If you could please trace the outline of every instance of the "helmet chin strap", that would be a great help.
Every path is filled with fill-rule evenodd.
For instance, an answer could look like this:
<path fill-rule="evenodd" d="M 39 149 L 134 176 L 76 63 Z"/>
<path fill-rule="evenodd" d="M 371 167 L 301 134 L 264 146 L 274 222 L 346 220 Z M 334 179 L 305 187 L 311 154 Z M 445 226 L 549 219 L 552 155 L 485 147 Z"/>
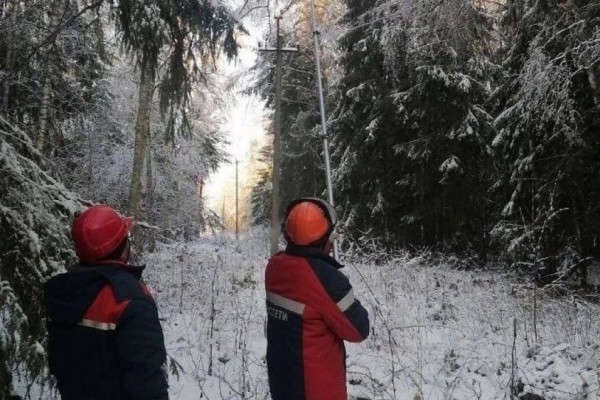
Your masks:
<path fill-rule="evenodd" d="M 126 245 L 125 245 L 122 253 L 120 257 L 119 256 L 120 261 L 124 262 L 126 264 L 128 263 L 131 253 L 131 243 L 129 239 L 129 238 L 125 241 L 127 241 Z"/>
<path fill-rule="evenodd" d="M 334 249 L 334 243 L 338 236 L 339 236 L 334 227 L 334 229 L 329 236 L 327 240 L 323 246 L 323 250 L 328 254 L 331 254 Z"/>
<path fill-rule="evenodd" d="M 129 238 L 127 238 L 124 244 L 120 246 L 120 248 L 112 254 L 106 258 L 98 261 L 97 264 L 103 264 L 101 265 L 112 264 L 116 264 L 121 266 L 125 266 L 129 265 L 128 263 L 131 253 L 131 244 Z"/>

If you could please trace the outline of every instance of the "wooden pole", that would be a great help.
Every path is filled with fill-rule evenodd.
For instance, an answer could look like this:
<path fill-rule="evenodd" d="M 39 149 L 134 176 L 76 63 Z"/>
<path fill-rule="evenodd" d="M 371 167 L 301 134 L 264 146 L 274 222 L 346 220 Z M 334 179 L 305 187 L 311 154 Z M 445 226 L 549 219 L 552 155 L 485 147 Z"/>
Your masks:
<path fill-rule="evenodd" d="M 235 164 L 236 162 L 236 204 L 235 208 L 236 216 L 236 231 L 235 229 L 236 235 L 236 240 L 239 239 L 239 191 L 238 189 L 239 185 L 238 172 L 239 164 L 239 160 L 236 159 Z"/>
<path fill-rule="evenodd" d="M 281 150 L 281 94 L 282 72 L 281 42 L 280 25 L 281 16 L 277 16 L 277 42 L 276 65 L 276 99 L 275 122 L 275 128 L 273 146 L 273 167 L 272 206 L 271 224 L 270 239 L 270 243 L 271 255 L 278 251 L 279 229 L 280 188 Z"/>
<path fill-rule="evenodd" d="M 276 52 L 276 74 L 275 83 L 276 87 L 275 110 L 275 125 L 273 145 L 272 193 L 271 227 L 270 232 L 270 251 L 271 255 L 275 254 L 278 250 L 278 245 L 280 230 L 279 210 L 280 208 L 280 181 L 281 159 L 281 120 L 282 76 L 282 53 L 293 53 L 299 51 L 295 48 L 282 48 L 282 39 L 280 31 L 280 22 L 283 16 L 279 15 L 275 17 L 277 22 L 276 26 L 277 44 L 275 49 L 260 49 L 264 52 Z"/>

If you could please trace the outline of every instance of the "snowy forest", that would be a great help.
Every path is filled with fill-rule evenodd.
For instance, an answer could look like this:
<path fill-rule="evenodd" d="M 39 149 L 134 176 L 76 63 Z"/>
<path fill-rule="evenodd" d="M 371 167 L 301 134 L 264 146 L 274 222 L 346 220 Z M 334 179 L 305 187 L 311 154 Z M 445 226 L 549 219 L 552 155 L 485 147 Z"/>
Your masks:
<path fill-rule="evenodd" d="M 348 390 L 351 399 L 456 400 L 476 399 L 569 400 L 600 399 L 600 109 L 600 0 L 315 0 L 335 205 L 339 218 L 341 256 L 355 291 L 371 315 L 371 336 L 363 344 L 348 346 Z M 136 262 L 149 265 L 146 279 L 156 297 L 167 347 L 171 399 L 269 399 L 265 354 L 264 267 L 269 257 L 268 232 L 272 203 L 276 56 L 259 50 L 276 43 L 275 17 L 280 17 L 282 42 L 300 51 L 283 56 L 280 217 L 291 200 L 304 196 L 327 197 L 310 0 L 0 0 L 0 400 L 59 398 L 47 365 L 47 343 L 42 286 L 50 277 L 77 267 L 70 231 L 74 216 L 92 203 L 108 204 L 139 221 L 133 232 Z M 247 97 L 258 97 L 267 145 L 253 146 L 253 162 L 240 164 L 248 174 L 249 195 L 239 199 L 249 215 L 238 237 L 220 209 L 210 208 L 204 191 L 214 174 L 234 160 L 224 122 L 233 118 L 231 103 Z M 254 55 L 250 66 L 241 61 L 241 52 Z"/>

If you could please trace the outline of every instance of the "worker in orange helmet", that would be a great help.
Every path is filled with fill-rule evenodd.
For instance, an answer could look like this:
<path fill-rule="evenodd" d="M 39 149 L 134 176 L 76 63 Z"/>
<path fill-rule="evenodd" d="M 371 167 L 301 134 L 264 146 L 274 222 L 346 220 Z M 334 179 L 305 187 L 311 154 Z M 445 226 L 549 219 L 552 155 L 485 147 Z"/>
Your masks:
<path fill-rule="evenodd" d="M 316 198 L 300 198 L 289 205 L 282 228 L 287 244 L 285 251 L 275 254 L 268 262 L 265 274 L 266 297 L 268 318 L 267 327 L 267 362 L 270 391 L 272 400 L 347 400 L 345 354 L 344 341 L 362 342 L 369 334 L 368 312 L 354 296 L 352 288 L 347 277 L 338 270 L 344 267 L 328 254 L 332 247 L 337 219 L 335 211 L 329 202 Z"/>

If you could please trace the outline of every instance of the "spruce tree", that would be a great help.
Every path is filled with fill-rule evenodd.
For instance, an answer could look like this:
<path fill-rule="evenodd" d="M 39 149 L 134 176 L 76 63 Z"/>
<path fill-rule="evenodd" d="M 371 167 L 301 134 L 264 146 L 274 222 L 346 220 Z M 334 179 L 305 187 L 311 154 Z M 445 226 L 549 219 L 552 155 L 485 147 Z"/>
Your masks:
<path fill-rule="evenodd" d="M 347 227 L 357 233 L 383 239 L 388 244 L 413 244 L 420 245 L 445 244 L 456 250 L 481 249 L 485 239 L 487 213 L 486 194 L 490 171 L 485 169 L 491 158 L 490 144 L 492 136 L 491 118 L 483 107 L 492 82 L 490 71 L 494 69 L 485 50 L 490 40 L 491 19 L 484 11 L 463 0 L 456 0 L 442 4 L 438 2 L 389 1 L 369 2 L 348 1 L 347 32 L 339 43 L 347 51 L 342 60 L 344 75 L 337 88 L 339 104 L 332 121 L 337 169 L 336 186 L 347 209 Z"/>
<path fill-rule="evenodd" d="M 334 88 L 337 105 L 331 116 L 331 125 L 336 201 L 345 211 L 344 215 L 346 228 L 358 236 L 365 234 L 371 237 L 385 238 L 390 241 L 391 235 L 396 233 L 390 224 L 399 223 L 401 206 L 407 195 L 395 189 L 394 169 L 400 167 L 395 163 L 394 145 L 404 133 L 397 129 L 400 123 L 396 116 L 392 93 L 394 85 L 393 75 L 386 70 L 379 36 L 383 23 L 377 20 L 380 15 L 375 12 L 375 3 L 360 1 L 346 1 L 347 12 L 344 18 L 347 30 L 340 40 L 340 47 L 344 53 L 341 60 L 343 75 Z"/>
<path fill-rule="evenodd" d="M 598 131 L 600 127 L 600 101 L 597 82 L 600 72 L 600 48 L 598 44 L 600 20 L 600 1 L 549 1 L 526 3 L 510 1 L 503 27 L 511 45 L 503 55 L 507 69 L 503 84 L 490 101 L 496 116 L 495 123 L 498 133 L 494 141 L 501 164 L 502 175 L 494 185 L 495 196 L 501 206 L 499 210 L 500 218 L 494 229 L 494 237 L 503 252 L 515 265 L 545 270 L 545 274 L 553 274 L 558 271 L 567 274 L 588 258 L 600 256 L 599 236 L 600 211 L 597 206 L 600 199 L 600 182 L 598 178 L 600 146 Z"/>
<path fill-rule="evenodd" d="M 83 206 L 79 199 L 46 172 L 49 166 L 46 158 L 41 154 L 27 134 L 0 117 L 0 185 L 4 188 L 0 193 L 0 311 L 0 400 L 12 398 L 13 380 L 18 372 L 22 380 L 43 390 L 46 376 L 44 309 L 42 283 L 56 273 L 74 265 L 76 258 L 71 244 L 69 227 L 74 215 Z"/>

